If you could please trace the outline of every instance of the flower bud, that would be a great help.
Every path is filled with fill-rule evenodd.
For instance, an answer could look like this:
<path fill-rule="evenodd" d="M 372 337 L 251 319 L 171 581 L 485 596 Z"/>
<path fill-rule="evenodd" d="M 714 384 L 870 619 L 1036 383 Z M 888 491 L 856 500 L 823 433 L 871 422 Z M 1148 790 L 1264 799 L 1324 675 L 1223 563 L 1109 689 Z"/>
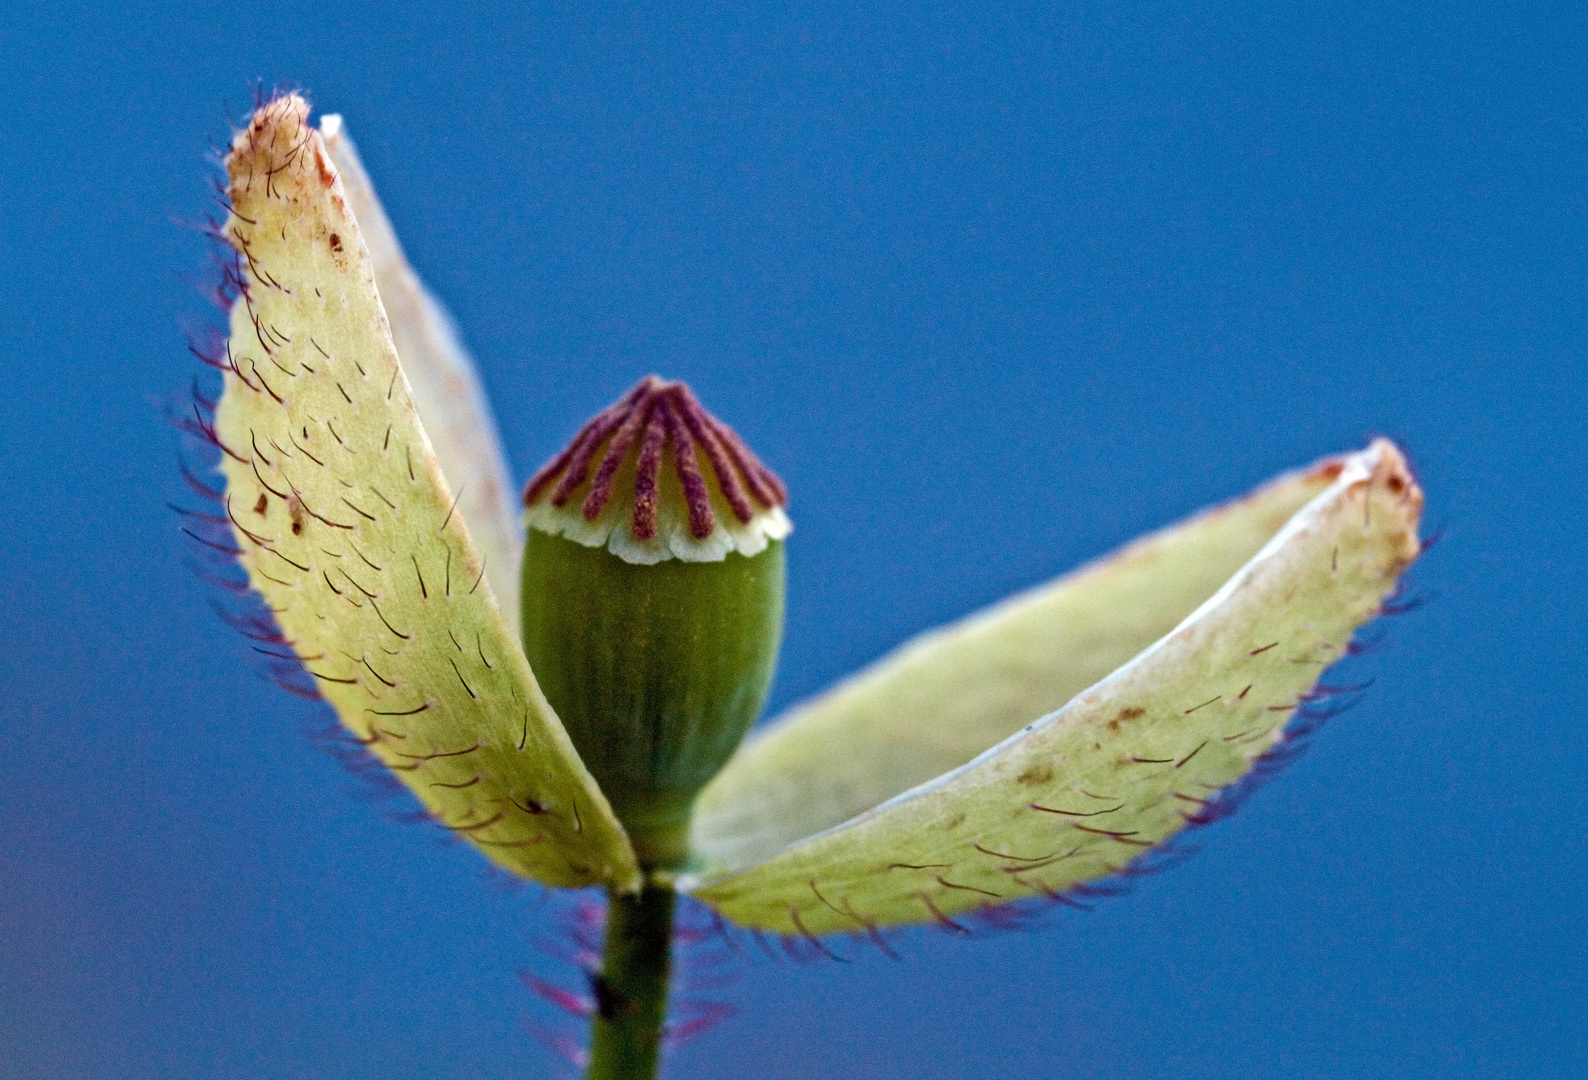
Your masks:
<path fill-rule="evenodd" d="M 785 573 L 782 541 L 791 530 L 784 486 L 723 423 L 706 413 L 685 385 L 648 377 L 586 425 L 566 448 L 537 474 L 525 491 L 527 538 L 522 575 L 523 647 L 539 683 L 628 833 L 643 866 L 673 868 L 684 864 L 694 797 L 727 761 L 758 714 L 769 687 L 781 634 Z"/>

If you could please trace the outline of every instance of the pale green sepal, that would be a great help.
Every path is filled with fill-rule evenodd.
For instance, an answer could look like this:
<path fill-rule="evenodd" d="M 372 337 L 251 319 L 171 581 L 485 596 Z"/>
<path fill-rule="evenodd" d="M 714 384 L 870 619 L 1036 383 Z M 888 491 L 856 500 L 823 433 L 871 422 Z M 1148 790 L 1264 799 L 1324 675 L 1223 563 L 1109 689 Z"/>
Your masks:
<path fill-rule="evenodd" d="M 965 763 L 1109 674 L 1174 627 L 1256 553 L 1299 508 L 1328 488 L 1342 467 L 1338 458 L 1274 479 L 1251 493 L 1139 540 L 1085 567 L 912 640 L 808 702 L 799 705 L 752 737 L 698 799 L 692 851 L 718 870 L 750 865 L 805 837 L 828 829 Z"/>
<path fill-rule="evenodd" d="M 400 777 L 436 818 L 508 870 L 554 885 L 639 888 L 635 859 L 621 828 L 542 694 L 507 623 L 418 417 L 395 351 L 364 241 L 322 139 L 307 123 L 308 105 L 293 95 L 270 102 L 236 138 L 227 161 L 233 210 L 225 231 L 239 253 L 247 290 L 232 308 L 229 370 L 216 416 L 228 505 L 242 564 L 297 655 L 347 728 Z"/>
<path fill-rule="evenodd" d="M 1396 448 L 1379 440 L 1346 461 L 1332 485 L 1298 513 L 1229 581 L 1168 634 L 1122 668 L 972 762 L 745 870 L 683 877 L 678 885 L 738 924 L 785 933 L 858 932 L 880 926 L 948 919 L 967 911 L 1063 890 L 1118 872 L 1139 855 L 1175 835 L 1209 798 L 1241 777 L 1277 741 L 1287 720 L 1326 668 L 1343 654 L 1353 630 L 1377 614 L 1383 599 L 1419 551 L 1416 530 L 1423 498 Z"/>
<path fill-rule="evenodd" d="M 519 565 L 524 541 L 515 492 L 493 413 L 473 362 L 447 310 L 426 287 L 408 261 L 344 123 L 338 114 L 321 117 L 320 131 L 366 245 L 396 351 L 412 391 L 417 412 L 448 485 L 454 493 L 508 627 L 517 634 Z"/>

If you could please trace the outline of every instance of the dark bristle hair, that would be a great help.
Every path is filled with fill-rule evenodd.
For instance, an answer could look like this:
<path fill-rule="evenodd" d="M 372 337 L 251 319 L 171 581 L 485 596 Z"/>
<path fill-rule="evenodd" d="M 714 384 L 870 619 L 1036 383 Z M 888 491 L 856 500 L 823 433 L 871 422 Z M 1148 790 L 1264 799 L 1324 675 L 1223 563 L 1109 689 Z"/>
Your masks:
<path fill-rule="evenodd" d="M 542 894 L 551 918 L 528 938 L 531 949 L 562 970 L 550 970 L 545 962 L 518 969 L 519 983 L 545 1007 L 541 1017 L 526 1019 L 523 1026 L 532 1039 L 576 1068 L 583 1068 L 589 1054 L 584 1039 L 590 1022 L 611 994 L 600 978 L 603 930 L 607 913 L 605 901 L 589 893 L 571 894 L 552 890 Z M 660 1045 L 668 1050 L 690 1040 L 736 1015 L 733 1004 L 701 996 L 737 985 L 754 956 L 739 946 L 733 932 L 711 908 L 682 895 L 672 930 L 676 951 L 667 1022 L 660 1033 Z M 767 954 L 782 963 L 794 957 L 807 964 L 831 951 L 798 937 L 787 955 Z"/>
<path fill-rule="evenodd" d="M 670 446 L 674 470 L 684 494 L 691 535 L 703 540 L 716 529 L 709 488 L 701 468 L 698 451 L 702 451 L 734 518 L 748 524 L 757 512 L 751 500 L 765 510 L 788 505 L 787 490 L 777 476 L 753 455 L 734 431 L 708 413 L 685 384 L 648 376 L 581 428 L 566 448 L 536 473 L 524 490 L 524 505 L 531 506 L 546 496 L 551 506 L 563 507 L 588 480 L 588 490 L 579 510 L 585 520 L 595 520 L 611 501 L 616 475 L 632 453 L 637 453 L 635 495 L 630 528 L 636 538 L 648 541 L 657 535 L 660 474 Z"/>
<path fill-rule="evenodd" d="M 1302 696 L 1290 712 L 1278 741 L 1256 758 L 1250 771 L 1236 782 L 1217 791 L 1173 794 L 1187 828 L 1163 843 L 1109 865 L 1107 877 L 1059 889 L 1048 887 L 1036 873 L 1046 861 L 1029 862 L 976 844 L 976 848 L 989 858 L 1013 861 L 1000 869 L 1014 882 L 1035 895 L 1011 901 L 990 902 L 969 911 L 946 915 L 925 892 L 919 895 L 927 919 L 921 928 L 969 939 L 999 933 L 1040 930 L 1053 911 L 1092 911 L 1099 901 L 1128 895 L 1140 879 L 1178 868 L 1201 851 L 1200 831 L 1234 815 L 1251 797 L 1307 752 L 1312 737 L 1329 721 L 1362 703 L 1374 682 L 1370 679 L 1350 684 L 1321 683 Z M 854 950 L 840 945 L 872 947 L 892 959 L 900 959 L 892 938 L 844 904 L 844 909 L 861 929 L 850 933 L 818 936 L 806 932 L 797 912 L 790 911 L 798 932 L 785 936 L 731 926 L 707 908 L 707 933 L 721 943 L 725 953 L 748 965 L 764 960 L 805 965 L 826 960 L 848 963 Z M 1382 624 L 1360 628 L 1343 654 L 1353 657 L 1377 645 L 1382 635 Z M 1397 616 L 1416 608 L 1392 592 L 1380 607 L 1380 616 Z M 893 930 L 889 934 L 909 936 L 909 930 Z M 818 898 L 832 905 L 818 889 Z"/>
<path fill-rule="evenodd" d="M 291 641 L 283 634 L 260 593 L 253 589 L 242 566 L 219 464 L 225 455 L 245 464 L 249 460 L 221 441 L 213 421 L 221 390 L 214 382 L 229 371 L 256 392 L 261 392 L 238 367 L 229 350 L 227 329 L 234 305 L 249 294 L 241 255 L 226 241 L 225 222 L 207 214 L 194 228 L 211 244 L 207 271 L 193 287 L 211 308 L 211 316 L 185 329 L 187 351 L 204 366 L 186 393 L 172 399 L 166 408 L 166 419 L 182 436 L 177 461 L 187 503 L 169 502 L 191 551 L 186 566 L 211 592 L 211 603 L 223 625 L 244 640 L 253 670 L 271 685 L 299 699 L 316 705 L 304 724 L 307 738 L 358 782 L 354 792 L 363 797 L 380 800 L 414 798 L 377 757 L 333 715 Z M 226 214 L 232 211 L 224 177 L 212 177 L 210 196 Z M 429 815 L 414 804 L 412 809 L 395 809 L 391 815 L 433 824 Z M 262 82 L 253 91 L 255 110 L 282 96 L 265 92 Z M 225 151 L 217 148 L 214 164 L 223 167 Z"/>

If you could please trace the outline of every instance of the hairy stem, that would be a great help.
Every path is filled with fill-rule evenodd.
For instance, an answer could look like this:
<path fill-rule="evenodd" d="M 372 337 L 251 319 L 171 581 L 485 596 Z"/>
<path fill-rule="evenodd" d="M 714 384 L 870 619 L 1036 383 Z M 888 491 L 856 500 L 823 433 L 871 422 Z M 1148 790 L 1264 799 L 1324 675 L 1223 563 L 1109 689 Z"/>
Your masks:
<path fill-rule="evenodd" d="M 657 1074 L 660 1039 L 666 1012 L 675 893 L 670 886 L 647 884 L 639 895 L 612 894 L 610 898 L 602 969 L 596 985 L 597 1011 L 593 1025 L 588 1080 L 652 1080 Z"/>

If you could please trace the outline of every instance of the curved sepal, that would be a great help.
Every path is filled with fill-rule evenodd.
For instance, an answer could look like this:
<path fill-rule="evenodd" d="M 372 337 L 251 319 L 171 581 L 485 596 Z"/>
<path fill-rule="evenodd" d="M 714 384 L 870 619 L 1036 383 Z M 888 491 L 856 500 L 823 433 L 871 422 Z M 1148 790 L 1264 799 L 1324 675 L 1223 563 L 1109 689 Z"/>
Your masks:
<path fill-rule="evenodd" d="M 685 878 L 679 885 L 736 923 L 793 935 L 867 931 L 880 926 L 951 919 L 957 913 L 1064 890 L 1117 872 L 1188 825 L 1214 815 L 1220 791 L 1240 779 L 1282 738 L 1287 720 L 1313 690 L 1323 670 L 1342 655 L 1353 631 L 1380 611 L 1382 600 L 1417 554 L 1422 496 L 1397 449 L 1383 440 L 1344 461 L 1329 487 L 1294 516 L 1239 572 L 1169 633 L 1119 670 L 962 767 L 743 870 Z"/>
<path fill-rule="evenodd" d="M 409 263 L 341 116 L 323 116 L 319 129 L 365 243 L 389 328 L 422 424 L 484 565 L 486 576 L 510 631 L 518 632 L 518 584 L 524 538 L 514 490 L 495 419 L 474 364 L 447 310 L 432 294 Z"/>
<path fill-rule="evenodd" d="M 1242 497 L 1197 514 L 1065 575 L 916 638 L 774 721 L 751 739 L 702 793 L 694 820 L 692 849 L 710 874 L 749 865 L 957 768 L 1102 679 L 1168 632 L 1243 566 L 1300 508 L 1328 488 L 1343 466 L 1334 458 L 1277 478 Z"/>
<path fill-rule="evenodd" d="M 554 885 L 639 887 L 633 855 L 621 828 L 541 692 L 497 601 L 417 414 L 392 341 L 364 242 L 321 136 L 307 124 L 308 105 L 292 95 L 267 103 L 235 138 L 227 162 L 233 211 L 225 231 L 238 253 L 243 289 L 231 312 L 230 366 L 214 423 L 227 485 L 226 502 L 242 563 L 292 648 L 346 727 L 407 784 L 436 819 L 511 871 Z"/>

